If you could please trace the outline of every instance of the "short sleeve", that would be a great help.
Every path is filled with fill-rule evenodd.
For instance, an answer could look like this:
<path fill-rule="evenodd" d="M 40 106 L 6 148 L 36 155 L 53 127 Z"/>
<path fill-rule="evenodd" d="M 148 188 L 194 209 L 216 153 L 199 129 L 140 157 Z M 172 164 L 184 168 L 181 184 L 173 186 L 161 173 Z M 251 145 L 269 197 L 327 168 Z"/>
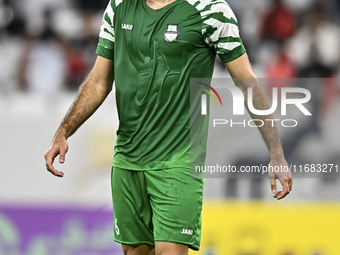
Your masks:
<path fill-rule="evenodd" d="M 98 46 L 97 47 L 96 54 L 105 58 L 113 60 L 114 58 L 114 44 L 115 40 L 114 23 L 114 12 L 112 4 L 112 1 L 110 1 L 104 13 L 102 22 L 100 30 Z"/>
<path fill-rule="evenodd" d="M 227 3 L 222 0 L 218 1 L 215 1 L 209 5 L 208 5 L 201 11 L 202 23 L 202 33 L 204 40 L 210 47 L 214 49 L 221 59 L 223 61 L 226 63 L 236 59 L 242 55 L 246 52 L 245 48 L 241 39 L 238 25 L 237 20 L 233 12 Z"/>

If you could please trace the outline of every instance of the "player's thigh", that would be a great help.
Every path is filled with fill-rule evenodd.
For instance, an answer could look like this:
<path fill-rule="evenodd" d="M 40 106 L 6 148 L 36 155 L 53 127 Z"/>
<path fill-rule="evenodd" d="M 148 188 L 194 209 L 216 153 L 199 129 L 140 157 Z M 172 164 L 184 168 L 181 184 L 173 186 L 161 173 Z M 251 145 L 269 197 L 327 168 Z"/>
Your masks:
<path fill-rule="evenodd" d="M 176 243 L 162 242 L 155 242 L 155 255 L 174 255 L 172 254 L 181 255 L 188 255 L 189 249 L 190 248 L 186 245 Z"/>
<path fill-rule="evenodd" d="M 152 208 L 153 216 L 154 238 L 155 242 L 160 242 L 177 243 L 186 245 L 195 250 L 199 250 L 201 233 L 201 216 L 203 197 L 203 186 L 204 180 L 197 178 L 191 178 L 189 169 L 175 168 L 166 170 L 150 171 L 145 174 L 147 186 L 147 190 L 150 197 L 150 203 Z"/>
<path fill-rule="evenodd" d="M 114 240 L 122 244 L 129 245 L 134 245 L 145 244 L 154 245 L 152 218 L 152 212 L 147 191 L 146 191 L 144 175 L 142 172 L 132 171 L 122 169 L 113 167 L 112 172 L 112 195 L 114 219 Z"/>
<path fill-rule="evenodd" d="M 147 244 L 134 245 L 130 245 L 122 244 L 124 255 L 155 255 L 155 246 Z"/>

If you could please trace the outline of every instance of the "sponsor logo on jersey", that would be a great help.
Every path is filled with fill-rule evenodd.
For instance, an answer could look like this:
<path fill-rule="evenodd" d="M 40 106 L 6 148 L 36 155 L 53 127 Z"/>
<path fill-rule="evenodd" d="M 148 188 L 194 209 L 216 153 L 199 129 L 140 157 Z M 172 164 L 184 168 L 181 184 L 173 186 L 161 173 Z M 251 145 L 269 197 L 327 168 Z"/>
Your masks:
<path fill-rule="evenodd" d="M 167 42 L 171 42 L 175 41 L 178 37 L 179 34 L 178 29 L 178 25 L 170 24 L 167 25 L 167 29 L 164 33 L 164 38 Z"/>
<path fill-rule="evenodd" d="M 133 25 L 129 24 L 122 24 L 122 29 L 131 30 L 133 29 Z"/>
<path fill-rule="evenodd" d="M 189 229 L 182 228 L 184 229 L 182 230 L 181 234 L 192 235 L 193 235 L 193 230 Z"/>
<path fill-rule="evenodd" d="M 117 219 L 115 219 L 115 231 L 118 236 L 120 233 L 120 231 L 117 224 Z"/>

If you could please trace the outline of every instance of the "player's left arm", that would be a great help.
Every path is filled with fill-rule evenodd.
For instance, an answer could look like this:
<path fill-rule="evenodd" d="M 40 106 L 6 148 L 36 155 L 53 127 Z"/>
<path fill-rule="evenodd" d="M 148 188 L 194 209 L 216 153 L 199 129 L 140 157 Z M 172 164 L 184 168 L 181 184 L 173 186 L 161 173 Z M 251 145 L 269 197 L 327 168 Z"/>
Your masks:
<path fill-rule="evenodd" d="M 267 119 L 273 119 L 272 115 L 259 116 L 249 111 L 247 100 L 247 91 L 250 86 L 253 92 L 253 105 L 256 110 L 267 110 L 269 107 L 266 98 L 257 78 L 253 72 L 246 53 L 240 57 L 232 61 L 225 64 L 237 87 L 241 89 L 244 95 L 245 101 L 245 106 L 253 119 L 261 119 L 265 124 L 261 127 L 259 129 L 270 153 L 271 160 L 269 165 L 273 167 L 277 166 L 289 168 L 285 159 L 282 147 L 277 129 L 274 121 L 264 121 Z M 273 172 L 269 173 L 271 188 L 275 198 L 280 199 L 284 198 L 292 189 L 292 182 L 293 184 L 291 173 L 283 171 L 279 173 Z M 276 180 L 278 178 L 283 187 L 283 191 L 277 191 Z"/>

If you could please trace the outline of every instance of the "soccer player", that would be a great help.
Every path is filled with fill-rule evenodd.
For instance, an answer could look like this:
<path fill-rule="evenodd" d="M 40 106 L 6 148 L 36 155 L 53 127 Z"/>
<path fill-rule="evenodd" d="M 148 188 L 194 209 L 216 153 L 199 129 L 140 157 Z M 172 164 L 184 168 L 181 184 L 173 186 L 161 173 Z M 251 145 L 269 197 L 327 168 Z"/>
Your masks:
<path fill-rule="evenodd" d="M 204 164 L 205 156 L 205 142 L 190 141 L 190 78 L 211 78 L 216 54 L 224 61 L 227 68 L 233 78 L 247 78 L 235 83 L 246 95 L 248 86 L 253 88 L 253 104 L 256 109 L 269 109 L 268 104 L 252 70 L 240 37 L 237 20 L 229 6 L 222 0 L 110 0 L 103 18 L 97 51 L 98 56 L 92 71 L 80 88 L 77 97 L 61 124 L 45 156 L 47 170 L 56 176 L 63 177 L 64 173 L 53 167 L 54 158 L 59 154 L 59 162 L 64 163 L 68 147 L 67 140 L 85 120 L 89 118 L 101 104 L 112 89 L 115 79 L 116 100 L 120 124 L 117 133 L 117 139 L 114 151 L 112 174 L 112 194 L 113 200 L 115 240 L 121 244 L 125 255 L 145 255 L 149 254 L 166 255 L 187 255 L 189 248 L 198 250 L 200 245 L 201 215 L 203 195 L 203 178 L 190 178 L 190 155 Z M 259 129 L 270 152 L 272 166 L 287 166 L 276 127 L 265 125 Z M 283 199 L 293 187 L 290 172 L 280 176 L 274 174 L 270 177 L 272 190 L 276 199 Z M 277 191 L 275 178 L 279 179 L 283 187 L 283 191 Z M 250 113 L 252 118 L 264 119 L 269 116 L 257 116 Z M 206 132 L 196 138 L 207 138 Z"/>

